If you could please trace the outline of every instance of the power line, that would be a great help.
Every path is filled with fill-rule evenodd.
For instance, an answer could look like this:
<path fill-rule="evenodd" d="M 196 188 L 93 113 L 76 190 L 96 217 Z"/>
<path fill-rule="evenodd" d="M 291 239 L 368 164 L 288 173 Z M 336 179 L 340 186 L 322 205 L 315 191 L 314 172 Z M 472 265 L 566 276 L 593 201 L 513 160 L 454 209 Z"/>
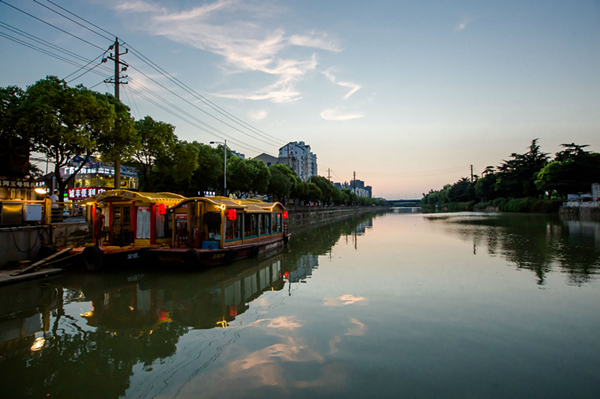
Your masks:
<path fill-rule="evenodd" d="M 169 114 L 178 118 L 203 131 L 207 133 L 214 134 L 216 133 L 209 131 L 203 127 L 198 125 L 184 117 L 171 110 L 170 110 L 163 105 L 155 101 L 143 94 L 139 91 L 130 87 L 129 88 L 131 91 L 147 101 L 153 104 L 163 110 Z M 241 143 L 234 139 L 229 139 L 239 146 L 243 147 L 252 151 L 260 151 L 260 150 L 248 145 Z M 218 138 L 224 139 L 222 136 Z"/>
<path fill-rule="evenodd" d="M 101 50 L 105 50 L 101 47 L 97 45 L 79 37 L 58 27 L 35 16 L 14 6 L 5 2 L 6 1 L 0 0 L 0 2 L 35 19 L 56 29 L 77 39 L 85 43 L 95 47 Z"/>
<path fill-rule="evenodd" d="M 105 50 L 105 52 L 97 57 L 90 61 L 86 64 L 80 68 L 68 75 L 63 78 L 63 80 L 64 80 L 85 68 L 95 61 L 99 58 L 103 56 L 106 52 Z M 99 66 L 103 64 L 98 64 L 86 72 L 86 73 Z"/>
<path fill-rule="evenodd" d="M 212 130 L 212 132 L 202 128 L 202 130 L 208 133 L 221 135 L 222 140 L 226 138 L 232 141 L 232 140 L 238 143 L 240 143 L 245 147 L 260 152 L 261 150 L 257 148 L 245 143 L 238 140 L 202 121 L 193 115 L 184 110 L 178 106 L 167 100 L 135 80 L 131 79 L 130 82 L 134 84 L 153 96 L 175 109 L 179 112 L 196 121 L 207 128 Z"/>
<path fill-rule="evenodd" d="M 141 113 L 139 111 L 137 104 L 133 95 L 133 93 L 129 93 L 131 94 L 131 98 L 132 100 L 138 115 L 138 118 L 141 119 Z M 130 88 L 128 86 L 123 86 L 128 89 Z"/>
<path fill-rule="evenodd" d="M 97 32 L 70 18 L 47 6 L 38 2 L 37 0 L 33 0 L 35 3 L 57 14 L 74 23 L 105 39 L 112 41 L 112 38 L 107 38 L 106 36 L 102 35 Z"/>
<path fill-rule="evenodd" d="M 112 37 L 114 37 L 119 36 L 109 32 L 102 28 L 90 22 L 76 14 L 49 0 L 46 0 L 50 3 L 62 10 L 76 17 L 92 26 L 96 27 L 98 29 L 106 33 Z"/>
<path fill-rule="evenodd" d="M 211 108 L 243 127 L 269 140 L 275 140 L 281 143 L 285 143 L 285 141 L 263 132 L 235 116 L 212 102 L 198 93 L 193 89 L 173 76 L 141 53 L 128 44 L 129 48 L 132 50 L 132 54 L 147 64 L 188 93 L 197 98 Z"/>
<path fill-rule="evenodd" d="M 82 76 L 86 74 L 91 71 L 92 71 L 97 67 L 103 64 L 98 64 L 93 67 L 87 70 L 81 74 L 67 82 L 68 83 L 70 83 L 76 80 Z M 82 69 L 81 67 L 80 70 Z"/>
<path fill-rule="evenodd" d="M 276 144 L 265 141 L 239 129 L 209 113 L 178 94 L 173 91 L 135 67 L 131 66 L 130 67 L 140 73 L 144 76 L 160 86 L 161 87 L 190 105 L 195 108 L 207 115 L 229 127 L 239 132 L 257 140 L 270 145 L 277 146 Z"/>

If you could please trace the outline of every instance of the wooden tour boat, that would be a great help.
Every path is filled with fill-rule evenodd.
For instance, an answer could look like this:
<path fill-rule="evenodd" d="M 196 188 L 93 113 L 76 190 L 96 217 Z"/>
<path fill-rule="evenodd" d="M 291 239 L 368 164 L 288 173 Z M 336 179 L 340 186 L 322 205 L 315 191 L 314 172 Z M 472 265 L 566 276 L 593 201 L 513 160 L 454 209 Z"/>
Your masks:
<path fill-rule="evenodd" d="M 102 212 L 105 218 L 104 225 L 105 242 L 101 248 L 95 244 L 73 249 L 71 253 L 81 253 L 84 266 L 91 271 L 99 270 L 105 265 L 140 259 L 150 263 L 178 264 L 194 268 L 213 266 L 229 263 L 283 247 L 289 240 L 287 212 L 280 202 L 270 203 L 249 199 L 233 199 L 225 197 L 205 197 L 187 198 L 173 193 L 149 193 L 124 190 L 109 190 L 84 200 L 87 220 L 95 224 L 97 213 Z"/>

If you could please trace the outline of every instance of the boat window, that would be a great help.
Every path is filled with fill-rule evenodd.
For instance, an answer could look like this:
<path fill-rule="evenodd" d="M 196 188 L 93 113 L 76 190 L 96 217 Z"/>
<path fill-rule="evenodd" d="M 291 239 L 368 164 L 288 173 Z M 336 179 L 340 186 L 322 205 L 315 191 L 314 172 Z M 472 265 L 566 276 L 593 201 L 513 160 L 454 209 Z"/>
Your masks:
<path fill-rule="evenodd" d="M 274 234 L 281 233 L 282 231 L 282 213 L 272 214 L 272 233 Z"/>
<path fill-rule="evenodd" d="M 226 222 L 226 237 L 225 237 L 227 241 L 239 240 L 241 239 L 242 223 L 242 218 L 238 216 L 235 220 L 231 220 L 227 219 Z"/>
<path fill-rule="evenodd" d="M 247 238 L 256 237 L 258 234 L 258 214 L 252 214 L 246 213 L 244 216 L 244 237 Z"/>
<path fill-rule="evenodd" d="M 260 235 L 266 235 L 270 234 L 271 215 L 269 214 L 261 214 L 260 217 Z"/>
<path fill-rule="evenodd" d="M 160 214 L 157 206 L 156 209 L 156 238 L 172 238 L 172 220 L 173 214 L 169 212 L 163 215 Z"/>
<path fill-rule="evenodd" d="M 209 212 L 205 214 L 204 221 L 207 227 L 209 240 L 219 241 L 221 237 L 221 214 L 218 212 Z"/>
<path fill-rule="evenodd" d="M 136 239 L 150 239 L 150 206 L 137 206 L 136 221 Z"/>

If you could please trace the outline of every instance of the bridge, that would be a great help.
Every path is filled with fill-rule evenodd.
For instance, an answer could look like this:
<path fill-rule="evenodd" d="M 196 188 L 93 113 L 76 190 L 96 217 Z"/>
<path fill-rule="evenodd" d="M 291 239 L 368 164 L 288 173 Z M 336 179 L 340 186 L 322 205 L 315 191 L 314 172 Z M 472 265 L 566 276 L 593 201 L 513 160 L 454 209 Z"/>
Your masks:
<path fill-rule="evenodd" d="M 389 205 L 397 207 L 420 207 L 420 199 L 399 199 L 397 200 L 385 200 L 387 201 Z"/>

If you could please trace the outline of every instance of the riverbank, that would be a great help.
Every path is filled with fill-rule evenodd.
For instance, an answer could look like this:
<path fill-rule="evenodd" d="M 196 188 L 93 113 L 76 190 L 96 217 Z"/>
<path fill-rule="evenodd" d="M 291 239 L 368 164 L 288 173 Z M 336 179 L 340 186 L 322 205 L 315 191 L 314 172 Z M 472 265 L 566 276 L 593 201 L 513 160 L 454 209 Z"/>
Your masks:
<path fill-rule="evenodd" d="M 292 233 L 296 230 L 300 229 L 306 226 L 313 226 L 328 222 L 340 220 L 353 216 L 376 212 L 387 211 L 389 207 L 354 207 L 332 206 L 286 206 L 289 216 L 289 228 Z"/>
<path fill-rule="evenodd" d="M 456 202 L 436 205 L 422 205 L 423 212 L 434 212 L 479 211 L 510 212 L 523 213 L 539 213 L 558 214 L 564 202 L 564 200 L 556 199 L 522 198 L 512 199 L 500 198 L 492 201 L 484 202 Z"/>

